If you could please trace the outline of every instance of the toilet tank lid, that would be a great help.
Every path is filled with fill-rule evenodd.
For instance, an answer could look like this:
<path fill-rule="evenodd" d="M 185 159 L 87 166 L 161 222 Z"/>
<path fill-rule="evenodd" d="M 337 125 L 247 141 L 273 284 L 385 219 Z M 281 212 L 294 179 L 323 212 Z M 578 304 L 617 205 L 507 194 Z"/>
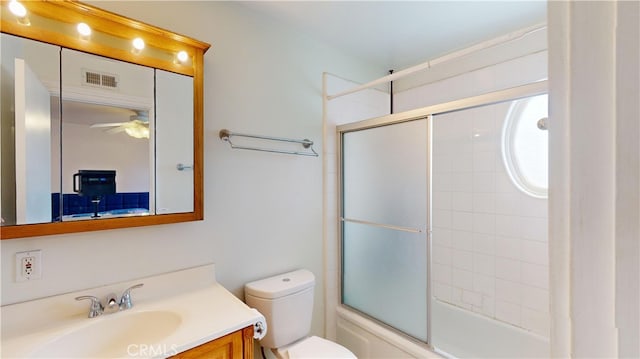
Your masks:
<path fill-rule="evenodd" d="M 245 284 L 245 295 L 250 295 L 256 297 L 267 299 L 273 299 L 289 295 L 311 287 L 315 284 L 315 278 L 312 272 L 302 269 L 259 280 Z"/>

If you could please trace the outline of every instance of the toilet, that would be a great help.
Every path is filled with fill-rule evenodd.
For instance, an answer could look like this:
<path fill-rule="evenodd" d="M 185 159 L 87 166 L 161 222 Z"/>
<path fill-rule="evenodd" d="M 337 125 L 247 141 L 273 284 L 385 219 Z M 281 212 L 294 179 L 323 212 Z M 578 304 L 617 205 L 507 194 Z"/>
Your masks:
<path fill-rule="evenodd" d="M 260 341 L 262 346 L 270 349 L 279 358 L 285 359 L 308 358 L 357 358 L 352 352 L 338 344 L 316 336 L 308 336 L 310 331 L 313 305 L 315 277 L 309 270 L 301 269 L 245 284 L 245 300 L 248 305 L 258 310 L 266 318 L 267 326 L 267 333 Z"/>

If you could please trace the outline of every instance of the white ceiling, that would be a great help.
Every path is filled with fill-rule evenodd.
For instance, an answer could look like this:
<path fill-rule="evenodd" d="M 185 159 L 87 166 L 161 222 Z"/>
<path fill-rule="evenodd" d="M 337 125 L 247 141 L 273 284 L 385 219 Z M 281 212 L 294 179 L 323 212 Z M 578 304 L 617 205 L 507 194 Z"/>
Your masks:
<path fill-rule="evenodd" d="M 113 106 L 101 105 L 65 100 L 62 106 L 62 114 L 65 122 L 70 123 L 86 125 L 90 125 L 102 123 L 117 123 L 130 121 L 132 116 L 137 114 L 136 110 L 122 108 Z M 51 97 L 51 109 L 52 113 L 59 113 L 59 97 Z"/>
<path fill-rule="evenodd" d="M 453 51 L 526 27 L 546 22 L 546 1 L 513 1 L 257 1 L 243 2 L 243 5 L 272 17 L 352 55 L 390 69 L 400 70 Z"/>

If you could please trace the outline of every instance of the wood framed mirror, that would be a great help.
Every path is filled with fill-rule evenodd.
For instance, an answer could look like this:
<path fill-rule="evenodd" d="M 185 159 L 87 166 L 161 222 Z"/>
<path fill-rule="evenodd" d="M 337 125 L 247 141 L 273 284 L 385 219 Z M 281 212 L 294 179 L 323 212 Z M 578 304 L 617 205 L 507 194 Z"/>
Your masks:
<path fill-rule="evenodd" d="M 75 1 L 1 1 L 2 63 L 2 157 L 0 162 L 1 212 L 1 239 L 17 238 L 203 220 L 203 57 L 210 44 Z M 42 111 L 49 111 L 45 117 L 41 116 Z"/>

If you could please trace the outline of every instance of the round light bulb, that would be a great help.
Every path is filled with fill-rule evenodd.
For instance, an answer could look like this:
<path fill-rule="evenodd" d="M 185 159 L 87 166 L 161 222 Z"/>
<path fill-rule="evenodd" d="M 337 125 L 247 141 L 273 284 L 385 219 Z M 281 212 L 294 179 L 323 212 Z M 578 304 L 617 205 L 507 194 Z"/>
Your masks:
<path fill-rule="evenodd" d="M 187 61 L 189 57 L 186 51 L 180 51 L 179 53 L 178 51 L 177 57 L 178 61 L 182 62 L 186 62 Z"/>
<path fill-rule="evenodd" d="M 9 8 L 12 13 L 16 16 L 22 18 L 26 16 L 27 12 L 26 8 L 20 3 L 18 1 L 12 0 L 9 4 Z"/>
<path fill-rule="evenodd" d="M 133 41 L 133 46 L 136 50 L 140 50 L 144 49 L 145 45 L 143 39 L 139 38 L 135 38 Z"/>
<path fill-rule="evenodd" d="M 125 131 L 129 136 L 140 139 L 145 138 L 149 138 L 149 129 L 145 127 L 128 127 L 124 129 L 126 130 Z"/>
<path fill-rule="evenodd" d="M 86 37 L 87 36 L 91 35 L 91 28 L 85 23 L 79 23 L 77 26 L 77 30 L 79 34 Z"/>

